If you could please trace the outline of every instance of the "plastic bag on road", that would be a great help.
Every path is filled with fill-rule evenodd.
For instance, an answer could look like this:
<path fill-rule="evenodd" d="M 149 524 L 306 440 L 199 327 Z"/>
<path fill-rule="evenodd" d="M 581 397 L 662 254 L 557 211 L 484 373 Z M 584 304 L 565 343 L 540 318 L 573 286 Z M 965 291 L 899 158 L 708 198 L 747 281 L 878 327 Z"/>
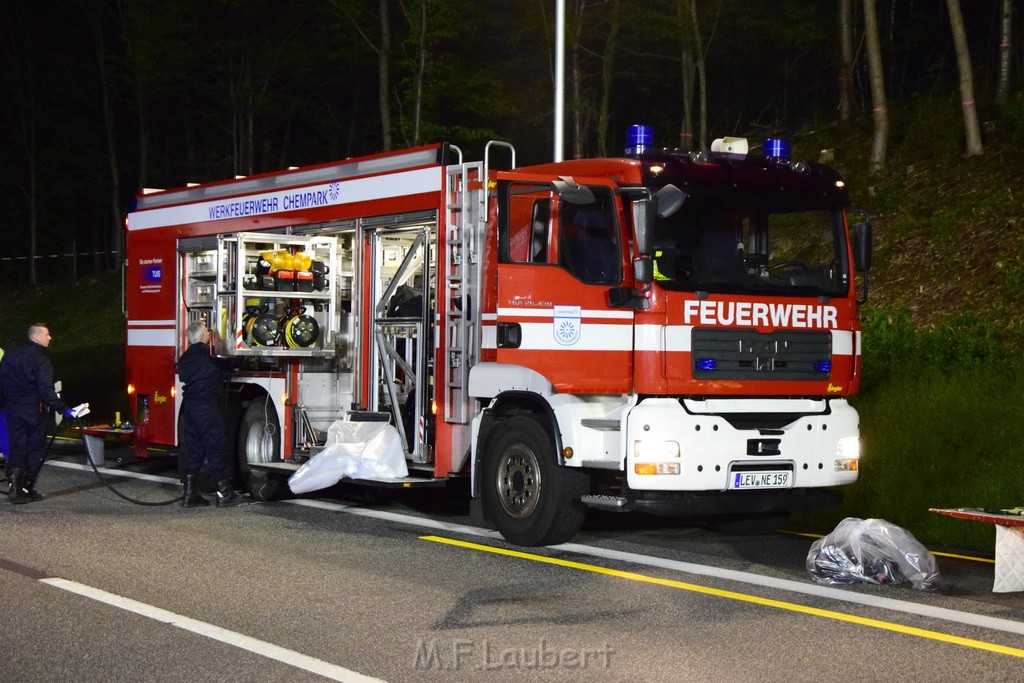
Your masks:
<path fill-rule="evenodd" d="M 399 432 L 387 422 L 351 422 L 338 420 L 329 427 L 326 448 L 303 465 L 287 480 L 292 493 L 299 494 L 330 487 L 344 477 L 353 478 L 402 478 L 409 475 Z"/>
<path fill-rule="evenodd" d="M 941 579 L 934 556 L 905 529 L 880 519 L 847 518 L 840 522 L 833 532 L 813 543 L 806 560 L 807 569 L 816 583 L 826 585 L 843 585 L 855 583 L 896 584 L 909 581 L 914 589 L 929 591 L 938 589 Z"/>

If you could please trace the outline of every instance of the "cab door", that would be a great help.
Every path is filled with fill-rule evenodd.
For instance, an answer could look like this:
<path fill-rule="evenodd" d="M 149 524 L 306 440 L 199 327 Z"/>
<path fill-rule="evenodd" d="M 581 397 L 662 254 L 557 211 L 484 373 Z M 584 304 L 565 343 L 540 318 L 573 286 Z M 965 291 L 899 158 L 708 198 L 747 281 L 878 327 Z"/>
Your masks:
<path fill-rule="evenodd" d="M 546 377 L 560 393 L 601 394 L 629 392 L 632 386 L 633 310 L 609 305 L 609 289 L 620 286 L 631 276 L 627 267 L 628 244 L 619 199 L 608 181 L 585 179 L 567 182 L 551 177 L 508 173 L 498 174 L 499 223 L 497 279 L 497 362 L 529 368 Z"/>

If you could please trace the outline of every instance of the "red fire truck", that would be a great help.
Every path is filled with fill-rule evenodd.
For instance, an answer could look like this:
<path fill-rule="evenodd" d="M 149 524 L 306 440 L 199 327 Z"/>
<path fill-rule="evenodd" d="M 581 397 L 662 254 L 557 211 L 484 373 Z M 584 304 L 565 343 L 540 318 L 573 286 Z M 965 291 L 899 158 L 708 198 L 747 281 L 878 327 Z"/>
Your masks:
<path fill-rule="evenodd" d="M 870 267 L 870 223 L 852 223 L 844 183 L 836 172 L 818 164 L 790 161 L 785 140 L 768 140 L 763 154 L 747 154 L 743 139 L 717 140 L 710 154 L 651 148 L 647 127 L 635 129 L 624 157 L 568 161 L 518 168 L 510 144 L 489 142 L 482 161 L 466 162 L 457 146 L 443 144 L 138 195 L 127 219 L 127 378 L 132 406 L 151 444 L 182 444 L 176 361 L 187 345 L 183 331 L 192 320 L 204 319 L 214 332 L 215 353 L 238 361 L 227 395 L 234 475 L 260 501 L 287 493 L 287 476 L 323 449 L 328 428 L 336 421 L 387 421 L 400 432 L 410 476 L 360 481 L 368 485 L 418 487 L 466 479 L 483 514 L 509 541 L 526 546 L 563 542 L 577 533 L 588 507 L 771 522 L 794 510 L 836 503 L 835 486 L 856 481 L 859 461 L 858 415 L 846 399 L 858 389 L 860 369 L 857 272 Z"/>

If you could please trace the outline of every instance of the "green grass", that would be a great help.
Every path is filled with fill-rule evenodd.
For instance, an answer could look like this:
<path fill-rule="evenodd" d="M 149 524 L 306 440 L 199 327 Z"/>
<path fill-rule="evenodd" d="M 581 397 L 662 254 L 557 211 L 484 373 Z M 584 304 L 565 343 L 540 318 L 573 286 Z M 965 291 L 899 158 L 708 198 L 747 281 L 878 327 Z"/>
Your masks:
<path fill-rule="evenodd" d="M 846 500 L 838 510 L 794 518 L 795 525 L 823 534 L 845 517 L 880 518 L 906 528 L 926 545 L 992 551 L 993 531 L 991 525 L 952 519 L 928 512 L 929 508 L 954 507 L 1014 507 L 1024 504 L 1024 370 L 1017 359 L 1022 344 L 1019 328 L 1008 330 L 991 321 L 964 315 L 946 325 L 915 327 L 904 312 L 879 308 L 864 312 L 864 381 L 861 394 L 851 401 L 859 411 L 862 442 L 862 467 L 858 483 L 842 488 Z"/>
<path fill-rule="evenodd" d="M 1019 372 L 996 365 L 978 365 L 955 368 L 947 372 L 935 367 L 893 376 L 855 401 L 861 417 L 862 447 L 862 470 L 858 483 L 845 489 L 846 499 L 838 514 L 842 516 L 877 517 L 905 527 L 925 544 L 992 551 L 992 526 L 955 520 L 927 512 L 932 507 L 1013 507 L 1024 504 L 1024 463 L 1020 450 L 1024 440 L 1024 385 Z"/>
<path fill-rule="evenodd" d="M 962 316 L 944 325 L 917 327 L 903 311 L 880 306 L 864 309 L 864 382 L 861 395 L 852 400 L 860 413 L 863 444 L 862 469 L 858 483 L 842 488 L 846 500 L 838 510 L 794 517 L 793 527 L 826 534 L 844 517 L 880 518 L 905 527 L 926 545 L 992 551 L 992 525 L 955 520 L 927 512 L 930 507 L 1012 507 L 1024 503 L 1024 370 L 1015 360 L 1024 344 L 1020 327 L 1008 330 L 982 318 Z M 112 419 L 114 411 L 128 412 L 124 386 L 124 320 L 121 312 L 120 275 L 112 273 L 82 281 L 77 287 L 59 282 L 18 292 L 0 314 L 0 341 L 22 340 L 28 325 L 35 320 L 49 321 L 54 339 L 51 349 L 56 376 L 65 382 L 65 397 L 72 402 L 90 401 L 98 420 Z"/>
<path fill-rule="evenodd" d="M 0 347 L 25 340 L 28 326 L 35 321 L 48 322 L 53 340 L 49 348 L 54 368 L 54 377 L 63 382 L 63 399 L 72 405 L 88 401 L 97 421 L 113 420 L 115 411 L 129 412 L 125 387 L 125 325 L 121 307 L 121 281 L 119 273 L 108 273 L 80 280 L 77 284 L 69 282 L 51 282 L 39 287 L 25 287 L 15 291 L 8 290 L 0 317 Z"/>

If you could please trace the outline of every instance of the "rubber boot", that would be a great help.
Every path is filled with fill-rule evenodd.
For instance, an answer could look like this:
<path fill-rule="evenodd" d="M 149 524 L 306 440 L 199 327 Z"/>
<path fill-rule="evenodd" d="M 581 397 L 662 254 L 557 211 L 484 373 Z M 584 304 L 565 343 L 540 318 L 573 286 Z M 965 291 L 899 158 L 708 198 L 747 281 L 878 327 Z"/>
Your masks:
<path fill-rule="evenodd" d="M 181 503 L 181 507 L 185 508 L 209 506 L 209 501 L 202 497 L 198 492 L 197 481 L 198 475 L 190 474 L 185 476 L 184 485 L 184 492 Z"/>
<path fill-rule="evenodd" d="M 247 501 L 233 488 L 230 478 L 221 479 L 217 484 L 217 507 L 231 507 L 241 505 Z"/>
<path fill-rule="evenodd" d="M 15 504 L 22 504 L 30 502 L 25 495 L 24 488 L 24 469 L 13 469 L 9 476 L 9 497 L 11 502 Z"/>
<path fill-rule="evenodd" d="M 27 502 L 35 502 L 43 500 L 44 496 L 35 490 L 36 478 L 30 475 L 24 476 L 23 489 L 24 494 L 27 499 Z"/>

